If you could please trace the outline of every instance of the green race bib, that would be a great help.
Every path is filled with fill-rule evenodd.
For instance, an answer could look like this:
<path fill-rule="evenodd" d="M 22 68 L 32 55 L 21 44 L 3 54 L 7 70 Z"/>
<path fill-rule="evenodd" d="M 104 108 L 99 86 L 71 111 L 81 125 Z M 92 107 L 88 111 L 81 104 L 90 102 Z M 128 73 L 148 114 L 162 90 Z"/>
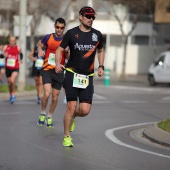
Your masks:
<path fill-rule="evenodd" d="M 0 66 L 4 66 L 5 64 L 5 59 L 4 58 L 0 58 Z"/>
<path fill-rule="evenodd" d="M 56 65 L 55 60 L 55 54 L 54 53 L 50 53 L 49 56 L 48 60 L 48 64 L 55 66 Z"/>
<path fill-rule="evenodd" d="M 7 66 L 14 67 L 16 62 L 16 60 L 14 59 L 7 59 Z"/>
<path fill-rule="evenodd" d="M 35 67 L 42 67 L 44 62 L 44 60 L 40 58 L 38 58 L 35 63 Z"/>

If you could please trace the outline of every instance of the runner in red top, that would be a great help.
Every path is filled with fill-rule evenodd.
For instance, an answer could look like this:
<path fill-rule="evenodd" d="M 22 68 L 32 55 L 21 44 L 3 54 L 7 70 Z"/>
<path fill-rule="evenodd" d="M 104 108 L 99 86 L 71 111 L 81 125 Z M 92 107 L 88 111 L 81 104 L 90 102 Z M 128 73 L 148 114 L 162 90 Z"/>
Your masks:
<path fill-rule="evenodd" d="M 39 119 L 37 123 L 39 126 L 43 126 L 46 121 L 46 125 L 49 129 L 53 127 L 53 121 L 52 116 L 57 104 L 58 98 L 62 85 L 64 77 L 63 71 L 59 73 L 55 73 L 55 52 L 56 50 L 59 46 L 62 40 L 64 35 L 63 34 L 65 27 L 65 20 L 62 18 L 58 18 L 55 22 L 54 26 L 55 30 L 55 33 L 49 34 L 44 37 L 38 44 L 38 56 L 44 56 L 44 64 L 43 64 L 41 72 L 43 83 L 44 94 L 42 98 L 41 107 L 41 113 L 39 117 Z M 47 116 L 46 115 L 46 110 L 47 104 L 51 94 L 52 91 L 52 99 L 49 110 Z M 61 53 L 61 58 L 60 63 L 64 64 L 65 60 L 65 52 L 63 51 L 62 55 Z M 42 50 L 45 46 L 46 51 Z"/>
<path fill-rule="evenodd" d="M 5 63 L 6 75 L 9 88 L 10 95 L 10 99 L 9 100 L 11 104 L 16 100 L 15 91 L 15 82 L 19 72 L 20 62 L 22 63 L 22 55 L 20 47 L 16 45 L 16 38 L 13 36 L 11 36 L 9 40 L 9 45 L 5 45 L 3 50 L 3 54 L 5 58 Z"/>

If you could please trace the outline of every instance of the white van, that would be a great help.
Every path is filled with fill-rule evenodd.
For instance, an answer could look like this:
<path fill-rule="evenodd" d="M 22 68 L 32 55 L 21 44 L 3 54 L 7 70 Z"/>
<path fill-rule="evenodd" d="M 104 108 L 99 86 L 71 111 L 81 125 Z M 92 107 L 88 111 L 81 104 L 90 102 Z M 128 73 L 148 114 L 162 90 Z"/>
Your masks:
<path fill-rule="evenodd" d="M 170 51 L 165 51 L 167 52 L 164 52 L 157 56 L 154 62 L 150 65 L 148 73 L 148 79 L 149 83 L 151 86 L 155 86 L 158 83 L 168 83 L 169 85 L 170 81 Z"/>

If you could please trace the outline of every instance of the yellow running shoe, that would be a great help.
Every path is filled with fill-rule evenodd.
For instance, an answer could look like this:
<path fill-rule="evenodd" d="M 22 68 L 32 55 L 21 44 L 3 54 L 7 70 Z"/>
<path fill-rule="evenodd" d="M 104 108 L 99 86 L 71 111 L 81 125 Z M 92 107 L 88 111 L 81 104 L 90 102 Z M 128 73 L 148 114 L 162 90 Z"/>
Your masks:
<path fill-rule="evenodd" d="M 52 128 L 53 126 L 53 119 L 50 117 L 48 117 L 46 121 L 46 127 L 48 128 Z"/>
<path fill-rule="evenodd" d="M 44 114 L 40 114 L 39 119 L 37 123 L 39 126 L 43 126 L 45 124 L 45 120 L 46 116 Z"/>
<path fill-rule="evenodd" d="M 70 130 L 70 132 L 73 132 L 75 128 L 76 124 L 76 123 L 75 119 L 73 119 Z"/>
<path fill-rule="evenodd" d="M 71 136 L 67 136 L 63 138 L 63 146 L 66 147 L 73 147 L 74 146 L 72 142 L 73 138 L 72 140 Z"/>

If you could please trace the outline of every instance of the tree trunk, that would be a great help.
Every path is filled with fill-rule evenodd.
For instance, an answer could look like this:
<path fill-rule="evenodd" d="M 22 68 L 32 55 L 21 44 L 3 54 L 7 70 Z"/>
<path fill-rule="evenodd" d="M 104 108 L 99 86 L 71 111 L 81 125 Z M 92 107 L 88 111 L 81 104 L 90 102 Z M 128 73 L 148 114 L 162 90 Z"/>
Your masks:
<path fill-rule="evenodd" d="M 128 36 L 126 35 L 124 36 L 123 37 L 123 57 L 122 66 L 122 70 L 120 78 L 121 80 L 125 80 L 126 78 L 125 70 L 126 68 L 126 56 L 127 48 Z"/>

